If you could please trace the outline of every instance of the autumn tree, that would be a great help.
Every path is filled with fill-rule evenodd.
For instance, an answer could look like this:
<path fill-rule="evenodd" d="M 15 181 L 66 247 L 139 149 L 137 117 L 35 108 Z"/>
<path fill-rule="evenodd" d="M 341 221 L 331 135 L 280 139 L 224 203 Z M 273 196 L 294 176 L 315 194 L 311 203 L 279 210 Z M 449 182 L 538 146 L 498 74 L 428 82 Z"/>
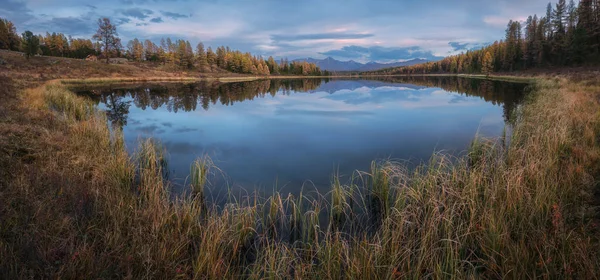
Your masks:
<path fill-rule="evenodd" d="M 76 39 L 72 38 L 69 41 L 68 52 L 67 56 L 71 57 L 72 58 L 78 58 L 82 59 L 87 57 L 89 55 L 95 54 L 95 51 L 94 46 L 91 40 L 90 39 L 74 38 Z"/>
<path fill-rule="evenodd" d="M 189 42 L 187 41 L 181 40 L 177 40 L 176 44 L 175 57 L 176 65 L 183 68 L 191 68 L 193 64 L 193 51 Z"/>
<path fill-rule="evenodd" d="M 216 64 L 216 59 L 217 59 L 216 55 L 213 51 L 211 47 L 208 47 L 207 52 L 207 61 L 208 65 L 212 67 L 212 66 Z"/>
<path fill-rule="evenodd" d="M 144 48 L 142 43 L 136 38 L 133 39 L 135 40 L 130 40 L 127 45 L 128 50 L 127 51 L 130 57 L 135 60 L 138 61 L 142 61 L 144 57 Z"/>
<path fill-rule="evenodd" d="M 158 61 L 159 59 L 159 48 L 150 40 L 146 39 L 144 42 L 144 53 L 146 61 Z"/>
<path fill-rule="evenodd" d="M 12 22 L 2 18 L 0 18 L 0 49 L 7 49 L 15 51 L 19 49 L 20 39 L 16 31 L 16 28 Z"/>
<path fill-rule="evenodd" d="M 216 58 L 217 66 L 224 69 L 227 68 L 226 61 L 226 50 L 224 46 L 220 46 L 222 47 L 218 47 L 216 51 Z"/>
<path fill-rule="evenodd" d="M 196 61 L 199 69 L 202 70 L 207 66 L 207 58 L 206 53 L 204 48 L 204 44 L 201 42 L 199 42 L 196 47 Z"/>
<path fill-rule="evenodd" d="M 116 26 L 111 23 L 109 18 L 99 18 L 98 21 L 98 29 L 96 33 L 93 38 L 100 43 L 102 43 L 103 49 L 104 54 L 106 58 L 106 62 L 108 65 L 111 52 L 118 51 L 121 47 L 121 42 L 116 29 Z"/>
<path fill-rule="evenodd" d="M 492 71 L 493 73 L 493 58 L 489 51 L 484 54 L 481 65 L 481 72 L 484 74 L 489 75 Z"/>

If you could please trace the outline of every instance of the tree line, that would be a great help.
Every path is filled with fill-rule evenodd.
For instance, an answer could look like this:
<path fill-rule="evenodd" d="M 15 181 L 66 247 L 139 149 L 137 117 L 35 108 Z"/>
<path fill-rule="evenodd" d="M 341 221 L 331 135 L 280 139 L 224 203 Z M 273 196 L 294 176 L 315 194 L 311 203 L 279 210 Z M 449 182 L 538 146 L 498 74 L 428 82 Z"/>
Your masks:
<path fill-rule="evenodd" d="M 178 40 L 174 41 L 170 38 L 160 39 L 160 46 L 147 39 L 143 41 L 136 38 L 128 42 L 125 56 L 130 59 L 137 61 L 150 61 L 159 62 L 163 64 L 186 69 L 197 68 L 205 72 L 213 71 L 216 69 L 223 69 L 231 72 L 238 73 L 261 75 L 329 75 L 328 71 L 321 71 L 320 68 L 313 63 L 291 61 L 290 63 L 287 59 L 282 59 L 278 62 L 271 56 L 266 60 L 259 56 L 255 56 L 248 52 L 243 52 L 236 50 L 231 50 L 229 47 L 221 46 L 214 50 L 211 47 L 205 48 L 202 42 L 198 43 L 194 50 L 188 40 Z"/>
<path fill-rule="evenodd" d="M 427 63 L 411 66 L 384 69 L 364 74 L 415 74 L 438 73 L 485 73 L 522 70 L 543 67 L 554 67 L 596 64 L 600 63 L 600 0 L 582 0 L 577 4 L 573 1 L 560 0 L 554 5 L 548 3 L 545 15 L 540 17 L 536 15 L 529 16 L 525 22 L 509 21 L 507 26 L 505 38 L 479 50 L 468 51 L 464 53 L 447 57 L 440 61 Z"/>
<path fill-rule="evenodd" d="M 94 43 L 89 39 L 73 38 L 62 33 L 50 33 L 35 35 L 29 31 L 24 32 L 20 37 L 17 33 L 15 25 L 10 21 L 0 18 L 0 49 L 6 49 L 16 51 L 22 51 L 31 56 L 36 54 L 48 56 L 56 56 L 74 58 L 85 58 L 89 55 L 96 54 L 100 51 L 99 45 Z"/>
<path fill-rule="evenodd" d="M 61 33 L 46 33 L 46 35 L 34 35 L 31 31 L 26 31 L 19 37 L 13 23 L 5 19 L 0 19 L 0 49 L 6 49 L 23 52 L 29 57 L 34 55 L 57 56 L 83 59 L 91 55 L 97 56 L 109 62 L 111 57 L 123 57 L 133 61 L 158 63 L 173 69 L 196 69 L 202 72 L 216 72 L 226 70 L 235 73 L 259 75 L 302 75 L 307 76 L 330 75 L 329 71 L 323 71 L 314 63 L 290 61 L 283 59 L 277 61 L 272 57 L 266 59 L 262 57 L 221 46 L 214 51 L 211 47 L 205 48 L 202 42 L 198 43 L 194 49 L 188 40 L 164 38 L 157 44 L 150 40 L 140 40 L 135 38 L 127 43 L 126 48 L 122 46 L 116 27 L 108 18 L 102 18 L 98 20 L 98 29 L 95 35 L 90 39 L 73 38 Z"/>

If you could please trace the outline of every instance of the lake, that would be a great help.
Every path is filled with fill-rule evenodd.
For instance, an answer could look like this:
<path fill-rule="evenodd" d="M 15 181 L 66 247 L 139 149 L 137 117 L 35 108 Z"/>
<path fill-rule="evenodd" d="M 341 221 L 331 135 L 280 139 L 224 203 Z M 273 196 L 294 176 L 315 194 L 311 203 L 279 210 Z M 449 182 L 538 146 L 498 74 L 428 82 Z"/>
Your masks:
<path fill-rule="evenodd" d="M 224 83 L 208 82 L 181 84 L 177 83 L 124 85 L 78 89 L 78 94 L 85 95 L 97 102 L 99 108 L 106 111 L 112 127 L 122 127 L 128 151 L 133 152 L 141 138 L 152 137 L 162 141 L 169 155 L 170 178 L 177 193 L 182 190 L 192 162 L 198 157 L 208 154 L 221 171 L 212 181 L 211 192 L 223 194 L 228 189 L 270 193 L 274 191 L 297 193 L 302 187 L 327 192 L 334 172 L 347 179 L 356 170 L 368 171 L 371 161 L 379 159 L 399 160 L 411 166 L 427 161 L 434 152 L 441 151 L 457 155 L 467 149 L 476 134 L 486 137 L 499 137 L 511 119 L 512 113 L 523 99 L 525 84 L 447 77 L 396 77 L 380 79 L 298 79 Z"/>

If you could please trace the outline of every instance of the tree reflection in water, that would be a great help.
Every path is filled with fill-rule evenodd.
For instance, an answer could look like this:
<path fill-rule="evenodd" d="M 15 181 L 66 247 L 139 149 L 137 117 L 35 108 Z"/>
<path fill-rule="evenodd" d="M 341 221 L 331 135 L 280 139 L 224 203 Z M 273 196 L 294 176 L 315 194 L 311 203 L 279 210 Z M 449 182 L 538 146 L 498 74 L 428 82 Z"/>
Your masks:
<path fill-rule="evenodd" d="M 400 87 L 404 84 L 440 88 L 449 92 L 455 92 L 468 97 L 477 96 L 493 104 L 503 106 L 503 115 L 506 122 L 510 124 L 512 112 L 522 100 L 525 84 L 452 77 L 379 77 L 375 78 L 338 80 L 332 79 L 316 79 L 262 80 L 246 82 L 223 83 L 215 82 L 144 84 L 118 84 L 107 87 L 96 87 L 92 89 L 74 89 L 80 94 L 89 96 L 97 103 L 105 103 L 107 108 L 107 116 L 113 126 L 122 126 L 127 125 L 127 116 L 132 101 L 125 101 L 128 97 L 132 99 L 135 106 L 144 110 L 148 108 L 157 109 L 164 106 L 169 112 L 188 111 L 196 111 L 199 104 L 204 110 L 209 110 L 211 104 L 221 104 L 230 106 L 236 103 L 278 94 L 289 95 L 295 92 L 314 92 L 319 91 L 323 84 L 332 81 L 354 81 L 367 87 L 390 86 Z M 334 86 L 331 92 L 335 92 Z"/>
<path fill-rule="evenodd" d="M 124 101 L 125 95 L 119 95 L 114 92 L 109 92 L 111 93 L 101 95 L 101 101 L 107 106 L 106 113 L 107 117 L 113 127 L 122 127 L 127 125 L 127 116 L 131 105 L 131 101 Z"/>

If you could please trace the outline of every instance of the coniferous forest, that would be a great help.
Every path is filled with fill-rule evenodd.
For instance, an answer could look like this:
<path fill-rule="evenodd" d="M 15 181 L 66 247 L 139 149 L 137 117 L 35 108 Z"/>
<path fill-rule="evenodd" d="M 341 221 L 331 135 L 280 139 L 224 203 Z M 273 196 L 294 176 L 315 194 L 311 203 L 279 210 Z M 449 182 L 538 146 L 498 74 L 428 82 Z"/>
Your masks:
<path fill-rule="evenodd" d="M 217 47 L 215 51 L 210 47 L 206 48 L 202 42 L 198 43 L 194 49 L 188 40 L 165 38 L 161 39 L 159 44 L 147 39 L 143 40 L 135 38 L 123 46 L 116 30 L 116 26 L 106 18 L 98 20 L 98 33 L 91 39 L 73 38 L 62 33 L 48 32 L 44 35 L 35 35 L 29 31 L 25 31 L 21 36 L 17 33 L 16 26 L 9 20 L 0 18 L 0 49 L 5 49 L 24 52 L 27 56 L 40 55 L 84 59 L 94 55 L 104 59 L 113 58 L 126 58 L 130 61 L 159 63 L 174 70 L 184 70 L 195 69 L 202 72 L 216 72 L 224 70 L 235 73 L 259 75 L 297 75 L 310 76 L 329 75 L 328 71 L 323 71 L 313 63 L 294 61 L 290 62 L 286 59 L 276 60 L 272 57 L 265 59 L 247 52 L 243 52 L 224 46 Z M 105 38 L 109 38 L 112 44 L 104 44 Z"/>
<path fill-rule="evenodd" d="M 560 0 L 555 5 L 549 3 L 543 16 L 534 15 L 528 17 L 524 23 L 517 21 L 509 21 L 506 31 L 505 39 L 478 50 L 473 50 L 457 55 L 447 57 L 440 61 L 404 67 L 384 69 L 367 73 L 368 74 L 424 74 L 447 73 L 476 73 L 507 72 L 538 68 L 589 65 L 594 65 L 600 63 L 600 0 L 582 0 L 577 4 L 573 1 Z"/>

